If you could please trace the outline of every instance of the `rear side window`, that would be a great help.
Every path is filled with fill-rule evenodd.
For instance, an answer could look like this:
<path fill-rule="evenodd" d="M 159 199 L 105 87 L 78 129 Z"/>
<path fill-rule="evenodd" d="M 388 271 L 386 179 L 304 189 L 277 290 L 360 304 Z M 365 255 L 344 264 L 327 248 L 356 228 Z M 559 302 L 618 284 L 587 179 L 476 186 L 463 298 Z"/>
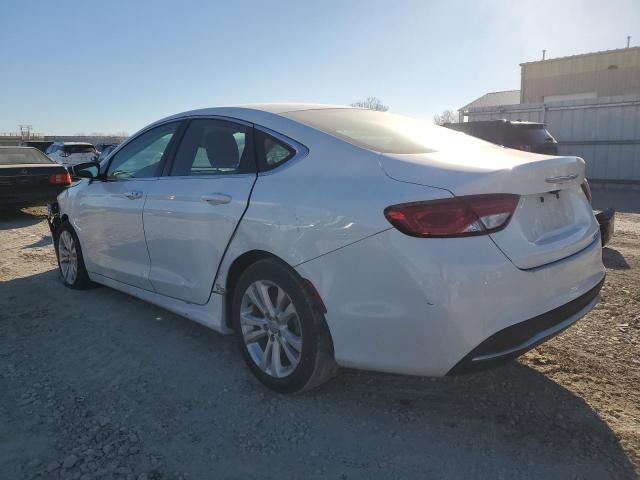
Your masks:
<path fill-rule="evenodd" d="M 296 152 L 292 147 L 270 135 L 257 129 L 256 131 L 256 154 L 261 170 L 269 170 L 276 167 L 292 158 Z"/>
<path fill-rule="evenodd" d="M 170 174 L 172 176 L 215 175 L 233 174 L 255 172 L 255 165 L 251 137 L 251 127 L 227 121 L 215 119 L 197 119 L 191 121 L 178 148 Z"/>
<path fill-rule="evenodd" d="M 37 149 L 34 148 L 16 147 L 14 148 L 0 148 L 0 165 L 23 164 L 48 164 L 55 163 Z"/>
<path fill-rule="evenodd" d="M 95 147 L 91 145 L 65 145 L 64 148 L 64 152 L 69 154 L 90 153 L 96 153 Z"/>

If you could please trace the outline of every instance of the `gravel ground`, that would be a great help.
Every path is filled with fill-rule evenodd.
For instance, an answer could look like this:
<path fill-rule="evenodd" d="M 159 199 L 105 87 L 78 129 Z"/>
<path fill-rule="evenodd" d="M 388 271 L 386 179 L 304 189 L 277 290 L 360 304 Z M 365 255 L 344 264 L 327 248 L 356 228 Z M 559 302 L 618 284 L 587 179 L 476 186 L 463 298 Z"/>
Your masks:
<path fill-rule="evenodd" d="M 65 289 L 58 278 L 50 236 L 40 208 L 0 216 L 0 238 L 5 249 L 0 262 L 0 479 L 44 478 L 202 479 L 207 478 L 368 478 L 638 478 L 640 462 L 640 215 L 619 215 L 613 244 L 603 252 L 608 274 L 601 304 L 576 326 L 509 365 L 472 376 L 438 379 L 416 378 L 345 370 L 327 385 L 303 396 L 283 397 L 268 391 L 255 381 L 244 366 L 231 337 L 222 336 L 175 315 L 104 287 L 82 292 Z"/>

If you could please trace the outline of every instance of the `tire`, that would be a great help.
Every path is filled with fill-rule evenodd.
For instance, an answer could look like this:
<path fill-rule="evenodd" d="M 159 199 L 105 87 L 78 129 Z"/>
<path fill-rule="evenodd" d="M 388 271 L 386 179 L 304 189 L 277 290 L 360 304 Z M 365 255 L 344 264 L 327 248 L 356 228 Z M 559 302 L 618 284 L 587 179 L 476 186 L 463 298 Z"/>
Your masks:
<path fill-rule="evenodd" d="M 73 289 L 88 289 L 93 285 L 89 278 L 84 262 L 82 252 L 78 238 L 71 225 L 67 222 L 63 222 L 55 232 L 55 241 L 54 243 L 59 269 L 64 285 Z"/>
<path fill-rule="evenodd" d="M 298 393 L 312 389 L 327 381 L 337 371 L 330 334 L 322 313 L 318 309 L 303 282 L 296 272 L 286 265 L 274 259 L 265 259 L 252 264 L 242 273 L 233 291 L 232 316 L 236 338 L 247 366 L 264 385 L 280 393 Z"/>

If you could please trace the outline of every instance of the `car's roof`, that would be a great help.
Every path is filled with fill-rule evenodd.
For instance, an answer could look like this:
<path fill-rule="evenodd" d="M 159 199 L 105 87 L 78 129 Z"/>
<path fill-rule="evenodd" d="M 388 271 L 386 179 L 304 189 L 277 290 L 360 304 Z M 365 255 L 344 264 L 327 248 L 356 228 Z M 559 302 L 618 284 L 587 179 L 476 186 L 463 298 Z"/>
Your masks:
<path fill-rule="evenodd" d="M 310 110 L 335 109 L 357 109 L 353 107 L 342 105 L 321 104 L 307 103 L 256 103 L 254 104 L 247 104 L 213 107 L 198 109 L 177 113 L 161 119 L 147 126 L 132 136 L 135 137 L 139 133 L 164 122 L 195 116 L 225 116 L 249 122 L 259 123 L 264 121 L 269 122 L 273 121 L 274 117 L 278 117 L 282 114 L 295 111 Z"/>
<path fill-rule="evenodd" d="M 204 108 L 181 113 L 174 116 L 191 115 L 200 115 L 217 114 L 232 111 L 252 111 L 269 113 L 274 114 L 280 114 L 294 111 L 309 110 L 332 109 L 350 109 L 355 107 L 340 105 L 305 103 L 255 103 L 253 104 L 243 104 Z"/>
<path fill-rule="evenodd" d="M 254 104 L 245 104 L 229 106 L 235 108 L 242 108 L 263 111 L 278 114 L 295 111 L 308 110 L 333 109 L 338 108 L 355 108 L 351 106 L 327 104 L 303 103 L 256 103 Z"/>
<path fill-rule="evenodd" d="M 93 146 L 93 144 L 86 142 L 70 142 L 58 141 L 60 142 L 55 142 L 56 144 L 69 145 L 80 145 Z"/>

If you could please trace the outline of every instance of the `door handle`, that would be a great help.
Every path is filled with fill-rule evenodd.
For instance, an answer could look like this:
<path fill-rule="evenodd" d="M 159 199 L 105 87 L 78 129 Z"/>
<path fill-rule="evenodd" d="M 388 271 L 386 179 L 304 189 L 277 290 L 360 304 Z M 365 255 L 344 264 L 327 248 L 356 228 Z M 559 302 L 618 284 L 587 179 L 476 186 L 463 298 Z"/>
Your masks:
<path fill-rule="evenodd" d="M 137 191 L 132 191 L 124 194 L 127 198 L 131 200 L 138 199 L 142 198 L 143 194 L 143 192 Z"/>
<path fill-rule="evenodd" d="M 211 205 L 217 205 L 226 204 L 231 203 L 232 197 L 228 195 L 220 193 L 215 193 L 211 194 L 201 195 L 201 200 Z"/>

